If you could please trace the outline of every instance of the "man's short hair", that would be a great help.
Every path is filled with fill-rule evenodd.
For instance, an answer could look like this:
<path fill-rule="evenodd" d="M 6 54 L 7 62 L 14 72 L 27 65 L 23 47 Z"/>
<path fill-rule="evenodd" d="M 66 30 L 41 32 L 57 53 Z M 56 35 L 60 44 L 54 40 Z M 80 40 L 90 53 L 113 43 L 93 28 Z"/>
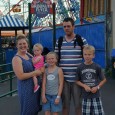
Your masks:
<path fill-rule="evenodd" d="M 71 22 L 72 25 L 74 25 L 74 20 L 72 18 L 68 17 L 64 19 L 63 22 Z"/>

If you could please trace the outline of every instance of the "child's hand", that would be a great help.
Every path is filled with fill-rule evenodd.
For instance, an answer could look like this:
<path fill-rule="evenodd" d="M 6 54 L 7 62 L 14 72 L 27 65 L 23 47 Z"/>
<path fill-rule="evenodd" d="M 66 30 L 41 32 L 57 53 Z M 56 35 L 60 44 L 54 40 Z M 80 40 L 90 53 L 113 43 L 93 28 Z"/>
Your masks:
<path fill-rule="evenodd" d="M 91 88 L 85 84 L 84 83 L 84 88 L 86 92 L 90 92 L 91 90 Z"/>
<path fill-rule="evenodd" d="M 55 100 L 55 104 L 59 104 L 60 98 L 56 98 Z"/>
<path fill-rule="evenodd" d="M 40 61 L 40 57 L 37 57 L 36 60 L 36 62 L 39 62 Z"/>
<path fill-rule="evenodd" d="M 92 93 L 96 93 L 98 89 L 97 86 L 96 87 L 92 87 L 91 90 Z"/>
<path fill-rule="evenodd" d="M 42 102 L 45 103 L 47 102 L 47 100 L 45 96 L 42 96 Z"/>

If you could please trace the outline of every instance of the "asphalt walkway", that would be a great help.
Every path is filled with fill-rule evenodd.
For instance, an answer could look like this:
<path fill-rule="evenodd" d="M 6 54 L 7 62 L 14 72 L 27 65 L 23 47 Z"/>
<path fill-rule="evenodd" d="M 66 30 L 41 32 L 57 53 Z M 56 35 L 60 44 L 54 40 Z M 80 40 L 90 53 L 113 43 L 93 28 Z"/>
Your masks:
<path fill-rule="evenodd" d="M 110 78 L 106 79 L 108 80 L 106 84 L 105 84 L 101 90 L 102 94 L 102 100 L 104 108 L 105 114 L 106 115 L 115 115 L 115 90 L 114 92 L 115 88 L 115 79 Z M 20 115 L 20 109 L 18 100 L 18 96 L 17 94 L 13 94 L 15 95 L 11 97 L 9 96 L 10 97 L 5 97 L 0 99 L 0 115 Z M 71 110 L 70 115 L 74 115 L 75 114 L 73 110 L 73 103 L 71 103 Z M 44 115 L 44 113 L 43 112 L 39 112 L 39 115 Z M 1 84 L 0 87 L 1 89 Z M 61 113 L 59 114 L 61 115 Z"/>

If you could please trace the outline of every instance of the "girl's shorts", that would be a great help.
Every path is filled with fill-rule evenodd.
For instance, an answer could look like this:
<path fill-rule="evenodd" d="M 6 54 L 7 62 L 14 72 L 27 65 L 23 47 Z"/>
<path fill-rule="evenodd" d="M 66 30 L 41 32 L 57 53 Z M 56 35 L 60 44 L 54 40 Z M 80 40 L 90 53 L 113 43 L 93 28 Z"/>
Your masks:
<path fill-rule="evenodd" d="M 43 111 L 49 111 L 54 112 L 58 112 L 62 111 L 62 101 L 60 97 L 60 101 L 59 104 L 55 104 L 55 100 L 57 96 L 58 95 L 50 95 L 46 94 L 46 97 L 47 101 L 44 105 L 44 102 L 42 107 Z"/>

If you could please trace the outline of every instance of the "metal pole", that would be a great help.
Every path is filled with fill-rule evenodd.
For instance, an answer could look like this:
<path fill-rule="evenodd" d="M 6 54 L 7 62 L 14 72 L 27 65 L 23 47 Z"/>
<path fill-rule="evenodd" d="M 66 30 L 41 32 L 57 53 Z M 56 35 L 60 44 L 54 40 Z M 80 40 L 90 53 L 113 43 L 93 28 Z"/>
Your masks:
<path fill-rule="evenodd" d="M 84 0 L 80 0 L 80 24 L 83 24 L 84 10 Z"/>
<path fill-rule="evenodd" d="M 108 38 L 107 33 L 107 0 L 105 0 L 105 4 L 104 4 L 105 6 L 104 10 L 106 11 L 104 11 L 105 17 L 105 34 L 106 34 L 105 38 L 106 36 L 105 41 L 106 42 L 105 45 L 106 57 L 106 69 L 108 66 L 108 58 L 107 54 L 108 56 L 107 46 L 108 48 L 107 39 L 108 41 L 107 36 Z"/>
<path fill-rule="evenodd" d="M 9 16 L 10 14 L 10 0 L 9 1 Z"/>
<path fill-rule="evenodd" d="M 23 3 L 23 19 L 25 22 L 24 10 L 24 0 Z"/>
<path fill-rule="evenodd" d="M 28 35 L 29 43 L 29 50 L 31 54 L 32 52 L 32 41 L 31 28 L 31 16 L 32 18 L 31 9 L 31 3 L 28 3 L 29 15 L 28 13 L 29 19 L 29 37 Z"/>
<path fill-rule="evenodd" d="M 55 49 L 56 37 L 56 30 L 55 17 L 55 6 L 56 6 L 54 2 L 53 2 L 52 6 L 53 10 L 53 49 Z"/>

